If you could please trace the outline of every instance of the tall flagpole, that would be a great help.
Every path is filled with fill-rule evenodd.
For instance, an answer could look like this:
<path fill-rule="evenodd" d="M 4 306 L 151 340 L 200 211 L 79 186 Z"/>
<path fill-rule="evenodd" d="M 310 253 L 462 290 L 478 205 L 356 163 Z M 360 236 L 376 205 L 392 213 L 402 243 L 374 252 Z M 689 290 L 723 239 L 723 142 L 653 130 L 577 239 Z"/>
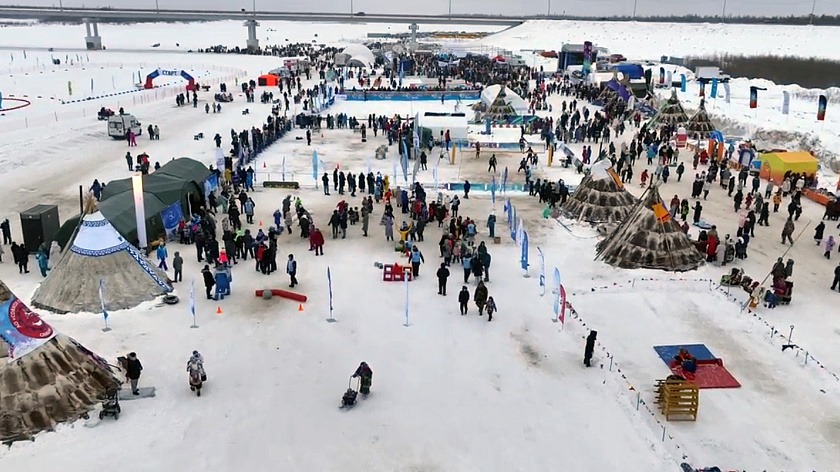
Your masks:
<path fill-rule="evenodd" d="M 410 278 L 407 272 L 411 269 L 407 268 L 404 268 L 404 274 L 403 274 L 405 281 L 406 292 L 405 307 L 405 322 L 404 326 L 407 327 L 411 326 L 409 319 L 409 286 Z"/>

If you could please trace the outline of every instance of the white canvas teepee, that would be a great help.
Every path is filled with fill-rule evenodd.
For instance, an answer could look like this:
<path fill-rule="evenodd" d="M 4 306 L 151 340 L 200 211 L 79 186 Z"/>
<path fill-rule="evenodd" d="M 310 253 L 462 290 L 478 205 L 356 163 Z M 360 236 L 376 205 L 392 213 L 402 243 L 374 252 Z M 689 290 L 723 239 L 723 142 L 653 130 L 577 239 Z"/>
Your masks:
<path fill-rule="evenodd" d="M 172 288 L 166 274 L 150 263 L 132 246 L 123 238 L 99 211 L 84 216 L 75 235 L 55 266 L 33 295 L 32 306 L 60 313 L 77 312 L 98 312 L 102 310 L 99 292 L 100 278 L 104 281 L 104 299 L 108 310 L 127 309 L 170 292 Z"/>
<path fill-rule="evenodd" d="M 75 420 L 87 414 L 102 398 L 108 389 L 118 387 L 120 382 L 104 360 L 72 339 L 54 332 L 53 328 L 34 313 L 15 296 L 4 283 L 0 282 L 0 345 L 9 361 L 0 361 L 0 442 L 29 439 L 37 432 L 54 428 L 57 423 Z"/>

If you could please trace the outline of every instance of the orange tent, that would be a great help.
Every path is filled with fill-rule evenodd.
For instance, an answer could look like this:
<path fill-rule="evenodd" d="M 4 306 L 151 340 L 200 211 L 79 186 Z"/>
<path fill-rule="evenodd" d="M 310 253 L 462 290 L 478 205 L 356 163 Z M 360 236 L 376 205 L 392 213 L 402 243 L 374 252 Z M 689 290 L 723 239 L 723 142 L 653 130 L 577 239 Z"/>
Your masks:
<path fill-rule="evenodd" d="M 279 79 L 277 76 L 269 74 L 259 76 L 258 81 L 258 86 L 269 86 L 274 87 L 278 86 Z"/>

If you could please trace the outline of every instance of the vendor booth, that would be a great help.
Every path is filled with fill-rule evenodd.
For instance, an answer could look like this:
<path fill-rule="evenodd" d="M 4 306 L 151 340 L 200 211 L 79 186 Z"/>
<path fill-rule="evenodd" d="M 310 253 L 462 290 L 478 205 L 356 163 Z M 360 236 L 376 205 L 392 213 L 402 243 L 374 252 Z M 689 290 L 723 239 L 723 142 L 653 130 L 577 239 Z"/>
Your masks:
<path fill-rule="evenodd" d="M 820 162 L 808 152 L 775 152 L 771 153 L 763 153 L 758 156 L 761 163 L 761 170 L 760 174 L 763 179 L 771 179 L 778 184 L 783 181 L 785 173 L 789 172 L 810 175 L 816 174 Z"/>

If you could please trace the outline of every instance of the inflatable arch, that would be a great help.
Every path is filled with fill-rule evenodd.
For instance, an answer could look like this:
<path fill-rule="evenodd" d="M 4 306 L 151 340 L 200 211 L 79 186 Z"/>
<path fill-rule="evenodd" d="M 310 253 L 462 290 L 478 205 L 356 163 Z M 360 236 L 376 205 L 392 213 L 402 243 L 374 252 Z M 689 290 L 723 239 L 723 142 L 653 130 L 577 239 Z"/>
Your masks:
<path fill-rule="evenodd" d="M 189 82 L 187 86 L 188 90 L 195 90 L 195 81 L 193 77 L 189 75 L 186 71 L 182 70 L 179 71 L 175 70 L 167 70 L 157 69 L 151 73 L 146 77 L 146 81 L 144 85 L 144 89 L 149 89 L 153 88 L 153 80 L 160 76 L 177 76 L 179 75 L 183 78 Z"/>

